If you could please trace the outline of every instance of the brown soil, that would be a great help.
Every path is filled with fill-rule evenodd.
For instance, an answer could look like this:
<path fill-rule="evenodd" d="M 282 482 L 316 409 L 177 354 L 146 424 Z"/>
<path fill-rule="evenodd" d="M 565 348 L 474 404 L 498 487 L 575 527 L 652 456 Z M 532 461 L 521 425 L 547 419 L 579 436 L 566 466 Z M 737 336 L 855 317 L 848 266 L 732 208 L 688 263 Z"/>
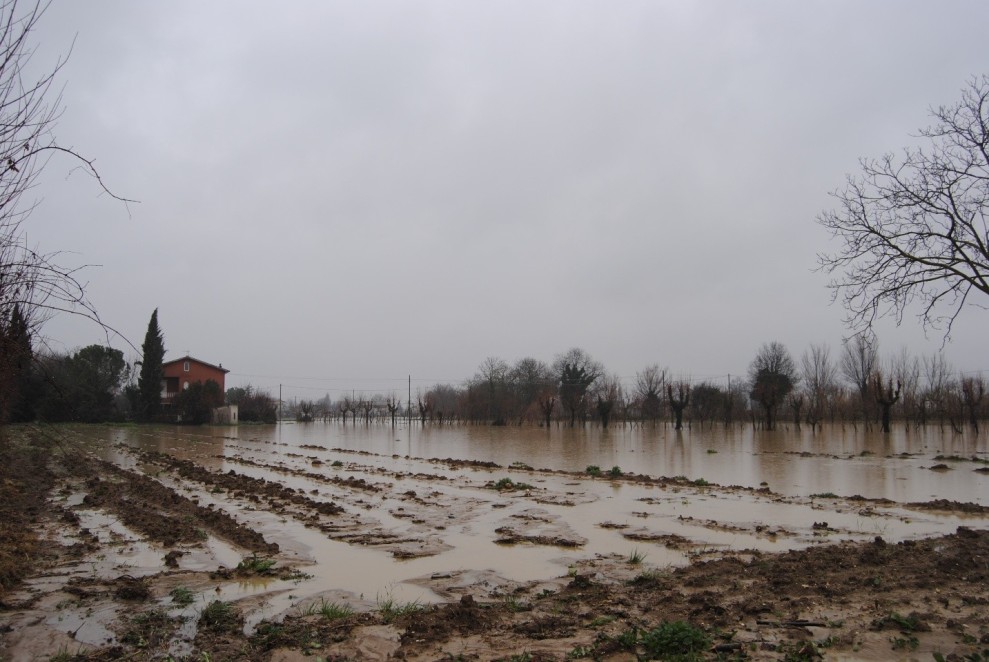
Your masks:
<path fill-rule="evenodd" d="M 989 531 L 960 527 L 954 535 L 890 544 L 879 538 L 867 543 L 822 544 L 781 554 L 721 550 L 713 560 L 698 554 L 690 565 L 677 569 L 653 568 L 614 554 L 581 562 L 566 576 L 516 585 L 464 571 L 433 574 L 421 582 L 452 601 L 423 608 L 414 604 L 345 615 L 294 610 L 279 622 L 265 620 L 244 634 L 245 603 L 198 604 L 194 614 L 176 612 L 168 596 L 175 586 L 208 587 L 209 573 L 176 568 L 208 531 L 247 552 L 273 553 L 278 547 L 218 507 L 204 507 L 168 486 L 175 477 L 256 507 L 296 516 L 340 539 L 361 544 L 387 544 L 399 555 L 423 541 L 333 521 L 348 514 L 333 501 L 320 501 L 273 481 L 210 471 L 193 462 L 158 453 L 141 454 L 143 466 L 161 475 L 132 471 L 79 453 L 70 443 L 20 429 L 0 439 L 0 659 L 128 660 L 195 659 L 260 661 L 374 659 L 439 660 L 636 660 L 646 655 L 648 634 L 663 623 L 683 622 L 707 635 L 709 642 L 696 659 L 852 659 L 931 658 L 934 651 L 950 659 L 977 659 L 989 645 Z M 183 548 L 162 554 L 160 573 L 143 577 L 60 576 L 60 561 L 113 553 L 108 544 L 82 529 L 77 511 L 49 498 L 84 493 L 82 508 L 106 511 L 151 542 Z M 496 530 L 509 542 L 580 546 L 582 540 L 546 511 L 535 508 L 504 518 Z M 43 622 L 55 603 L 72 605 L 84 613 L 106 613 L 111 635 L 105 645 L 83 645 L 61 631 L 44 630 Z M 388 497 L 406 502 L 391 513 L 421 522 L 450 506 L 439 494 L 395 485 Z M 621 528 L 625 537 L 681 547 L 693 544 L 686 538 L 605 522 L 600 527 Z M 359 479 L 340 478 L 333 486 L 349 491 L 348 509 L 366 493 L 386 489 Z M 988 510 L 979 504 L 934 501 L 907 506 L 980 515 Z M 213 577 L 233 577 L 270 572 L 261 564 L 234 570 L 216 569 Z M 53 593 L 25 591 L 24 580 L 61 582 Z M 687 487 L 683 479 L 648 479 L 659 486 Z M 488 468 L 488 464 L 442 460 L 446 466 Z M 71 539 L 51 538 L 52 531 L 75 531 Z M 182 631 L 191 632 L 181 649 L 172 650 Z M 826 522 L 813 522 L 813 530 L 830 531 Z M 622 478 L 646 483 L 646 476 Z M 899 504 L 858 498 L 885 506 Z"/>
<path fill-rule="evenodd" d="M 25 438 L 14 441 L 5 438 L 0 427 L 0 607 L 5 592 L 34 570 L 39 561 L 38 556 L 43 553 L 35 529 L 41 515 L 45 510 L 47 495 L 54 482 L 54 475 L 47 469 L 48 453 L 33 433 Z"/>
<path fill-rule="evenodd" d="M 249 550 L 273 553 L 278 551 L 278 544 L 266 542 L 260 534 L 242 525 L 225 513 L 200 506 L 148 476 L 121 469 L 111 463 L 89 459 L 77 454 L 70 465 L 74 475 L 84 478 L 86 493 L 84 504 L 113 512 L 127 525 L 151 539 L 170 547 L 180 543 L 194 543 L 203 540 L 206 530 Z"/>

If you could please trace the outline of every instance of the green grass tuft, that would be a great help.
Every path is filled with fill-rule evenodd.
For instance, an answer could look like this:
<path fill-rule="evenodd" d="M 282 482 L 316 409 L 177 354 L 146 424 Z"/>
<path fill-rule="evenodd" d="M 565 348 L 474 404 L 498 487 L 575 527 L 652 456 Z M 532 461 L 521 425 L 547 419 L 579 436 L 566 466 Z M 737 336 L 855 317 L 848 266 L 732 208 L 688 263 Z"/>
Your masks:
<path fill-rule="evenodd" d="M 649 659 L 677 660 L 684 662 L 703 659 L 703 655 L 710 644 L 710 638 L 703 630 L 684 621 L 675 621 L 664 623 L 641 636 L 641 643 Z"/>
<path fill-rule="evenodd" d="M 638 565 L 642 563 L 646 556 L 646 554 L 640 551 L 636 548 L 631 551 L 628 557 L 627 562 L 632 565 Z"/>
<path fill-rule="evenodd" d="M 194 599 L 194 592 L 185 587 L 176 587 L 169 594 L 174 604 L 181 606 L 187 606 L 193 603 Z"/>
<path fill-rule="evenodd" d="M 244 558 L 237 566 L 237 571 L 244 573 L 261 575 L 270 574 L 276 564 L 274 559 L 258 556 L 256 553 L 249 557 Z"/>
<path fill-rule="evenodd" d="M 385 623 L 391 623 L 398 618 L 415 613 L 423 609 L 423 605 L 417 600 L 405 603 L 399 603 L 389 596 L 388 598 L 378 600 L 378 608 Z"/>

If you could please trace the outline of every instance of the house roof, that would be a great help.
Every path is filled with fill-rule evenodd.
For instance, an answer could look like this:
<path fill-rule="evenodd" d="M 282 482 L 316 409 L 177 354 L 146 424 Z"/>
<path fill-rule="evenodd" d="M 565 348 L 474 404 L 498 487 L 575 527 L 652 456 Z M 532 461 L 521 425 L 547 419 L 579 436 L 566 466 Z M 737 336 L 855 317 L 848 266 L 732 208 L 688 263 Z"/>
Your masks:
<path fill-rule="evenodd" d="M 221 365 L 214 365 L 204 361 L 195 358 L 189 355 L 184 356 L 170 361 L 163 362 L 163 367 L 188 361 L 195 362 L 201 365 L 209 367 L 220 371 L 224 373 L 230 372 Z"/>

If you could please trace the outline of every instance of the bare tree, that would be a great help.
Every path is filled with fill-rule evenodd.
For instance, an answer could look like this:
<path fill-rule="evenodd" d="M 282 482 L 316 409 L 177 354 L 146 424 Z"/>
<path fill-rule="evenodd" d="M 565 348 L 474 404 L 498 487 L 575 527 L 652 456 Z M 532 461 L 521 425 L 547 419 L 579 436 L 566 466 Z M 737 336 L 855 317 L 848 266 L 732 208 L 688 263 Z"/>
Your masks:
<path fill-rule="evenodd" d="M 20 3 L 15 0 L 0 0 L 0 320 L 9 321 L 17 308 L 28 334 L 33 334 L 54 312 L 69 312 L 91 319 L 110 331 L 86 297 L 85 284 L 79 277 L 79 269 L 62 266 L 59 252 L 43 253 L 29 246 L 25 237 L 24 224 L 38 203 L 23 204 L 23 195 L 37 185 L 40 174 L 55 156 L 68 156 L 75 166 L 93 177 L 101 190 L 117 200 L 128 201 L 115 195 L 106 188 L 92 162 L 71 149 L 60 146 L 53 133 L 62 109 L 55 81 L 66 60 L 60 58 L 51 70 L 35 78 L 28 66 L 34 51 L 30 38 L 47 6 L 47 2 Z M 21 365 L 5 352 L 0 358 L 0 402 L 10 401 L 9 389 L 18 381 L 9 374 Z"/>
<path fill-rule="evenodd" d="M 670 408 L 674 416 L 674 430 L 682 430 L 683 411 L 689 406 L 691 389 L 689 381 L 685 379 L 681 379 L 667 384 L 667 397 Z"/>
<path fill-rule="evenodd" d="M 397 399 L 395 395 L 391 394 L 386 401 L 386 407 L 391 419 L 392 426 L 394 427 L 396 423 L 396 415 L 400 409 L 401 401 Z"/>
<path fill-rule="evenodd" d="M 925 408 L 925 421 L 927 406 L 933 407 L 933 413 L 938 416 L 940 425 L 943 426 L 945 419 L 948 414 L 948 400 L 953 386 L 951 377 L 953 370 L 941 352 L 923 359 L 926 387 L 924 392 Z"/>
<path fill-rule="evenodd" d="M 424 398 L 422 395 L 417 396 L 417 407 L 421 424 L 425 424 L 429 416 L 433 409 L 433 404 L 428 394 Z"/>
<path fill-rule="evenodd" d="M 902 385 L 901 407 L 906 417 L 913 417 L 918 415 L 919 409 L 919 387 L 921 371 L 920 360 L 916 357 L 911 355 L 906 347 L 902 347 L 900 351 L 892 356 L 888 362 L 888 372 L 894 380 Z"/>
<path fill-rule="evenodd" d="M 751 398 L 762 405 L 765 415 L 766 429 L 775 429 L 777 410 L 796 385 L 799 377 L 792 359 L 787 349 L 781 343 L 774 341 L 762 345 L 749 369 L 749 378 L 752 385 Z"/>
<path fill-rule="evenodd" d="M 808 398 L 807 420 L 813 428 L 819 425 L 824 416 L 827 405 L 828 394 L 834 386 L 836 381 L 837 369 L 830 357 L 830 348 L 823 344 L 818 345 L 812 344 L 804 353 L 801 358 L 802 379 Z"/>
<path fill-rule="evenodd" d="M 659 418 L 662 412 L 662 398 L 667 378 L 667 372 L 666 368 L 660 368 L 658 364 L 652 364 L 636 374 L 636 392 L 640 399 L 642 417 L 655 423 Z"/>
<path fill-rule="evenodd" d="M 880 407 L 881 413 L 881 428 L 882 432 L 886 433 L 890 432 L 890 419 L 892 406 L 899 400 L 902 389 L 902 384 L 898 381 L 894 390 L 892 379 L 890 377 L 885 385 L 883 381 L 882 373 L 878 372 L 873 375 L 873 390 L 876 400 Z"/>
<path fill-rule="evenodd" d="M 622 398 L 622 390 L 620 378 L 613 375 L 601 377 L 595 389 L 596 409 L 603 428 L 607 429 L 616 405 L 620 406 Z"/>
<path fill-rule="evenodd" d="M 787 398 L 787 403 L 793 414 L 793 419 L 796 429 L 799 430 L 801 423 L 801 413 L 806 402 L 805 395 L 799 391 L 793 391 Z"/>
<path fill-rule="evenodd" d="M 315 402 L 308 400 L 303 400 L 298 403 L 298 406 L 296 416 L 297 421 L 302 422 L 313 422 L 315 411 Z"/>
<path fill-rule="evenodd" d="M 962 379 L 961 384 L 961 389 L 964 405 L 968 413 L 969 421 L 977 435 L 979 431 L 978 418 L 979 411 L 985 394 L 985 380 L 980 376 L 978 377 L 967 377 Z"/>
<path fill-rule="evenodd" d="M 477 373 L 470 381 L 476 409 L 472 416 L 476 419 L 485 419 L 493 425 L 498 426 L 506 425 L 511 403 L 512 392 L 509 378 L 510 368 L 507 362 L 497 357 L 487 357 L 480 366 Z"/>
<path fill-rule="evenodd" d="M 726 410 L 729 405 L 727 393 L 714 383 L 704 381 L 692 386 L 690 390 L 690 405 L 691 421 L 698 421 L 702 424 L 724 419 L 726 415 Z"/>
<path fill-rule="evenodd" d="M 553 370 L 559 384 L 559 392 L 560 402 L 570 414 L 570 424 L 574 427 L 578 413 L 584 415 L 586 403 L 586 395 L 589 388 L 604 372 L 603 366 L 592 358 L 583 350 L 579 348 L 573 348 L 556 358 L 553 365 Z"/>
<path fill-rule="evenodd" d="M 837 254 L 819 254 L 819 266 L 828 273 L 840 273 L 830 284 L 835 299 L 840 298 L 848 313 L 846 322 L 855 329 L 868 329 L 880 317 L 891 314 L 899 324 L 908 305 L 919 304 L 923 325 L 945 330 L 945 338 L 973 291 L 989 296 L 989 131 L 989 74 L 971 78 L 956 104 L 932 109 L 933 126 L 919 130 L 926 146 L 906 149 L 901 157 L 888 154 L 878 159 L 863 159 L 859 176 L 848 176 L 845 185 L 833 193 L 838 209 L 823 212 L 816 220 L 843 243 Z"/>
<path fill-rule="evenodd" d="M 869 417 L 869 393 L 870 383 L 873 373 L 878 369 L 878 342 L 872 333 L 859 333 L 844 343 L 840 363 L 841 372 L 850 385 L 854 387 L 858 393 L 863 421 L 868 423 Z"/>
<path fill-rule="evenodd" d="M 552 393 L 545 392 L 540 395 L 538 400 L 540 411 L 543 417 L 546 428 L 550 427 L 552 416 L 556 402 L 556 397 L 552 395 Z"/>
<path fill-rule="evenodd" d="M 538 403 L 540 396 L 548 389 L 553 389 L 555 381 L 552 369 L 544 362 L 528 356 L 517 361 L 510 370 L 509 379 L 513 394 L 515 412 L 520 422 L 524 419 L 540 418 Z"/>
<path fill-rule="evenodd" d="M 375 408 L 375 401 L 371 398 L 362 396 L 359 406 L 363 414 L 365 424 L 369 424 Z"/>

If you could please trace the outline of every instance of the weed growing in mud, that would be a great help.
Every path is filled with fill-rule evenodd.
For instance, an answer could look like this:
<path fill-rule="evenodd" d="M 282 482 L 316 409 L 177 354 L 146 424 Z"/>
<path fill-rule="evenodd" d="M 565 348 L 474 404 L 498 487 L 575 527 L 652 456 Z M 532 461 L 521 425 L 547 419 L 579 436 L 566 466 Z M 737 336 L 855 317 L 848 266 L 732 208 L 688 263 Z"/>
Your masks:
<path fill-rule="evenodd" d="M 250 557 L 245 558 L 237 565 L 237 571 L 242 573 L 263 575 L 271 573 L 276 563 L 275 559 L 260 557 L 255 553 Z"/>
<path fill-rule="evenodd" d="M 399 603 L 389 596 L 388 598 L 378 600 L 378 608 L 385 623 L 390 623 L 398 618 L 421 611 L 423 608 L 422 604 L 417 600 L 405 603 Z"/>
<path fill-rule="evenodd" d="M 520 461 L 515 461 L 511 463 L 510 468 L 514 469 L 525 470 L 532 470 L 532 466 L 524 462 Z"/>
<path fill-rule="evenodd" d="M 318 614 L 328 620 L 335 620 L 345 618 L 354 614 L 355 610 L 349 606 L 341 603 L 327 601 L 322 597 L 319 603 L 312 603 L 303 611 L 303 615 L 313 615 Z"/>
<path fill-rule="evenodd" d="M 614 640 L 622 650 L 634 650 L 637 645 L 639 637 L 638 629 L 633 627 L 633 628 L 625 631 L 617 635 Z"/>
<path fill-rule="evenodd" d="M 594 654 L 594 649 L 587 646 L 579 645 L 566 654 L 566 660 L 591 658 Z"/>
<path fill-rule="evenodd" d="M 617 617 L 610 615 L 603 615 L 595 618 L 589 623 L 590 627 L 601 627 L 615 621 Z"/>
<path fill-rule="evenodd" d="M 712 484 L 704 478 L 699 478 L 691 482 L 694 486 L 703 487 L 709 486 Z"/>
<path fill-rule="evenodd" d="M 505 477 L 490 485 L 492 488 L 498 491 L 504 491 L 525 490 L 534 489 L 532 485 L 522 482 L 514 482 L 511 478 Z"/>
<path fill-rule="evenodd" d="M 710 637 L 701 629 L 696 627 L 685 621 L 666 622 L 641 636 L 641 642 L 648 659 L 655 659 L 676 660 L 685 662 L 703 659 L 703 653 L 710 644 Z"/>
<path fill-rule="evenodd" d="M 344 466 L 342 461 L 338 460 L 335 461 L 330 465 L 335 468 L 339 468 Z"/>
<path fill-rule="evenodd" d="M 170 592 L 170 596 L 174 604 L 180 606 L 189 606 L 194 600 L 194 593 L 189 589 L 185 587 L 177 587 Z"/>
<path fill-rule="evenodd" d="M 153 609 L 153 610 L 137 614 L 130 619 L 130 627 L 121 637 L 120 642 L 141 649 L 158 646 L 170 635 L 178 621 L 173 619 L 162 609 Z"/>
<path fill-rule="evenodd" d="M 595 477 L 599 477 L 602 475 L 602 471 L 600 467 L 596 465 L 588 465 L 584 471 L 589 475 Z"/>
<path fill-rule="evenodd" d="M 668 576 L 662 571 L 654 569 L 650 569 L 640 573 L 633 578 L 627 583 L 639 586 L 656 584 Z"/>
<path fill-rule="evenodd" d="M 239 625 L 239 618 L 237 612 L 230 603 L 222 601 L 213 601 L 204 608 L 199 619 L 199 624 L 200 628 L 215 632 L 236 631 Z"/>
<path fill-rule="evenodd" d="M 645 553 L 641 552 L 636 548 L 631 551 L 627 559 L 627 562 L 632 565 L 638 565 L 642 563 L 646 557 Z"/>
<path fill-rule="evenodd" d="M 888 616 L 873 622 L 873 627 L 877 628 L 881 628 L 887 624 L 893 624 L 899 629 L 901 633 L 908 634 L 917 631 L 920 627 L 920 623 L 916 618 L 909 616 L 904 616 L 896 612 L 891 612 Z"/>
<path fill-rule="evenodd" d="M 514 613 L 531 610 L 532 608 L 531 604 L 526 603 L 512 595 L 507 595 L 504 600 L 506 608 L 510 611 Z"/>
<path fill-rule="evenodd" d="M 617 465 L 612 467 L 609 471 L 609 475 L 613 478 L 618 478 L 624 475 L 623 470 Z"/>
<path fill-rule="evenodd" d="M 810 499 L 819 498 L 836 499 L 840 497 L 832 492 L 825 492 L 821 493 L 810 494 Z"/>

